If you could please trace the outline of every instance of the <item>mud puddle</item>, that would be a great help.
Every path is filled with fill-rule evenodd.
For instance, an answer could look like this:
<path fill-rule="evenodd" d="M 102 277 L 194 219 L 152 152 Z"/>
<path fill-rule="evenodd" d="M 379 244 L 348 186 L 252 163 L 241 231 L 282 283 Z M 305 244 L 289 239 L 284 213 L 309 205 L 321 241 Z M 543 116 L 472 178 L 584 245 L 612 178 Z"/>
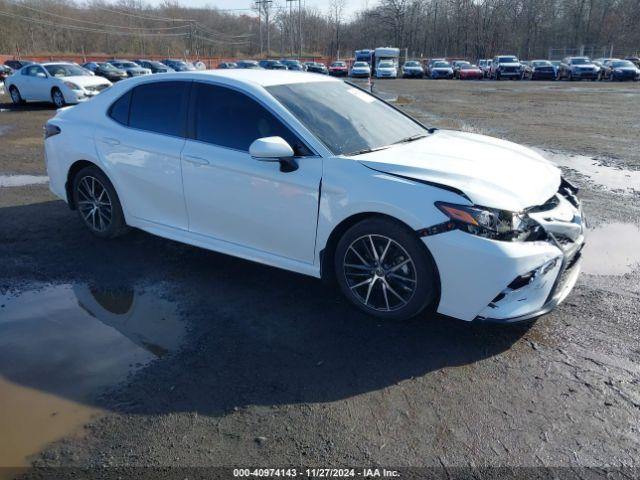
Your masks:
<path fill-rule="evenodd" d="M 35 175 L 0 175 L 0 187 L 18 187 L 31 185 L 46 184 L 49 180 L 49 176 Z"/>
<path fill-rule="evenodd" d="M 16 294 L 0 294 L 0 433 L 0 467 L 16 467 L 28 465 L 29 458 L 57 439 L 78 433 L 82 425 L 102 412 L 96 405 L 96 399 L 106 389 L 123 381 L 131 374 L 157 357 L 179 348 L 184 337 L 184 326 L 177 313 L 175 305 L 159 296 L 157 292 L 129 288 L 117 289 L 100 289 L 81 284 L 65 285 L 43 286 Z"/>
<path fill-rule="evenodd" d="M 633 224 L 623 223 L 612 223 L 602 225 L 588 231 L 586 237 L 585 253 L 583 257 L 582 269 L 585 273 L 599 275 L 623 275 L 631 272 L 640 265 L 640 227 Z"/>
<path fill-rule="evenodd" d="M 560 167 L 572 170 L 585 177 L 592 183 L 605 189 L 629 194 L 640 193 L 640 171 L 617 168 L 606 164 L 592 157 L 579 155 L 575 155 L 538 149 L 534 149 L 551 161 Z"/>

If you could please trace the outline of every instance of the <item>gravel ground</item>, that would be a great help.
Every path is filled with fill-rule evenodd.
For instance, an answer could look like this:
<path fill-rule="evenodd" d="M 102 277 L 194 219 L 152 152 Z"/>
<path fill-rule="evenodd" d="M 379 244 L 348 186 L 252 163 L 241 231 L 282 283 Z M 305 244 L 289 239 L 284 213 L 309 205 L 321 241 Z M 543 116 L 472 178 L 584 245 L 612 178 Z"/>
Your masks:
<path fill-rule="evenodd" d="M 640 466 L 640 271 L 637 264 L 615 275 L 583 274 L 570 297 L 555 311 L 532 324 L 507 327 L 482 326 L 441 318 L 420 318 L 405 324 L 377 322 L 352 309 L 335 290 L 313 279 L 186 246 L 137 231 L 110 243 L 91 237 L 62 202 L 53 199 L 44 186 L 0 188 L 0 290 L 17 295 L 46 285 L 87 284 L 98 290 L 127 289 L 174 305 L 186 333 L 178 348 L 160 355 L 87 402 L 108 412 L 87 425 L 81 435 L 69 435 L 30 459 L 38 466 L 100 467 L 105 466 L 328 466 L 449 467 L 482 466 L 569 467 L 580 474 L 582 468 Z M 596 157 L 601 163 L 622 172 L 640 170 L 638 84 L 426 81 L 378 81 L 375 89 L 397 99 L 397 105 L 432 125 L 480 132 L 547 149 Z M 1 137 L 0 174 L 43 174 L 40 127 L 54 110 L 38 106 L 27 111 L 0 111 Z M 595 178 L 570 169 L 566 173 L 581 184 L 586 212 L 592 226 L 626 225 L 637 229 L 640 216 L 640 195 L 608 189 Z M 587 252 L 606 267 L 605 251 L 618 251 L 622 238 L 605 238 L 609 243 Z M 32 389 L 45 389 L 36 377 L 22 381 Z"/>

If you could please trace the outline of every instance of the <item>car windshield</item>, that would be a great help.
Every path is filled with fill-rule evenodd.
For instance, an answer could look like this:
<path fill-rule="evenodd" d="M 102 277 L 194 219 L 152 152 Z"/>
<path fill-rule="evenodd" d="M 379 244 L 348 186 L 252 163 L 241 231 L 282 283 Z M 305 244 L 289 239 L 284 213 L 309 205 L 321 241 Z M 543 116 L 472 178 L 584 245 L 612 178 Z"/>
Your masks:
<path fill-rule="evenodd" d="M 405 63 L 405 66 L 413 67 L 417 67 L 421 65 L 418 62 L 414 61 L 410 61 Z"/>
<path fill-rule="evenodd" d="M 382 68 L 390 68 L 394 66 L 394 64 L 390 61 L 382 61 L 379 63 L 379 67 Z"/>
<path fill-rule="evenodd" d="M 436 62 L 434 65 L 435 68 L 447 68 L 451 66 L 446 62 Z"/>
<path fill-rule="evenodd" d="M 499 57 L 498 60 L 499 63 L 518 63 L 518 61 L 517 57 Z"/>
<path fill-rule="evenodd" d="M 553 65 L 549 62 L 547 61 L 534 61 L 530 64 L 535 67 L 545 66 L 549 66 Z"/>
<path fill-rule="evenodd" d="M 586 58 L 575 58 L 571 60 L 571 64 L 576 65 L 581 65 L 590 63 L 590 61 Z"/>
<path fill-rule="evenodd" d="M 614 68 L 629 67 L 634 67 L 635 65 L 630 61 L 624 60 L 620 60 L 622 61 L 615 61 L 611 63 L 611 66 Z"/>
<path fill-rule="evenodd" d="M 155 68 L 166 68 L 166 65 L 163 64 L 159 62 L 153 61 L 149 61 L 148 63 Z"/>
<path fill-rule="evenodd" d="M 96 64 L 104 70 L 117 70 L 117 68 L 112 65 L 108 63 L 98 63 L 100 64 Z"/>
<path fill-rule="evenodd" d="M 355 62 L 353 65 L 353 67 L 365 67 L 369 65 L 365 62 Z"/>
<path fill-rule="evenodd" d="M 51 65 L 46 65 L 45 68 L 51 76 L 56 77 L 81 76 L 90 76 L 91 74 L 85 69 L 76 65 L 70 64 L 53 64 Z"/>
<path fill-rule="evenodd" d="M 427 131 L 421 126 L 370 94 L 343 82 L 308 82 L 267 87 L 268 91 L 332 152 L 337 155 L 361 153 L 367 150 L 386 146 L 416 135 L 426 135 Z"/>
<path fill-rule="evenodd" d="M 118 62 L 117 65 L 122 68 L 140 68 L 139 65 L 136 64 L 132 62 Z"/>
<path fill-rule="evenodd" d="M 477 66 L 475 65 L 468 64 L 464 64 L 460 66 L 461 70 L 468 70 L 477 69 Z"/>
<path fill-rule="evenodd" d="M 332 66 L 337 67 L 344 67 L 345 65 L 345 63 L 343 62 L 334 62 L 332 65 Z"/>

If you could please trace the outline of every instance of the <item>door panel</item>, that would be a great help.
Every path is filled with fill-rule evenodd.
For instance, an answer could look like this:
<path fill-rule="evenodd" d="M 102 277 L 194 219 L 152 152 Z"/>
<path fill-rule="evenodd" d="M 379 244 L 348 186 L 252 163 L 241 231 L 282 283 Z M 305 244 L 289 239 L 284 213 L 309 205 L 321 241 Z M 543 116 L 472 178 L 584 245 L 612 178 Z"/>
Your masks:
<path fill-rule="evenodd" d="M 141 85 L 121 97 L 110 107 L 109 116 L 113 118 L 95 129 L 95 139 L 98 152 L 112 177 L 126 213 L 141 219 L 175 228 L 186 230 L 188 226 L 187 212 L 184 200 L 181 169 L 181 154 L 186 140 L 183 135 L 190 82 L 176 81 L 160 81 Z"/>
<path fill-rule="evenodd" d="M 187 229 L 187 216 L 184 200 L 182 186 L 180 156 L 185 140 L 149 132 L 133 130 L 117 125 L 110 127 L 97 127 L 95 134 L 96 144 L 100 157 L 113 177 L 116 190 L 127 213 L 141 219 L 181 229 Z"/>
<path fill-rule="evenodd" d="M 287 258 L 313 264 L 314 255 L 320 179 L 322 174 L 322 159 L 318 157 L 306 157 L 298 159 L 299 169 L 289 173 L 280 172 L 279 163 L 263 162 L 252 158 L 248 153 L 194 141 L 187 140 L 182 158 L 185 198 L 189 214 L 189 229 L 194 232 Z"/>

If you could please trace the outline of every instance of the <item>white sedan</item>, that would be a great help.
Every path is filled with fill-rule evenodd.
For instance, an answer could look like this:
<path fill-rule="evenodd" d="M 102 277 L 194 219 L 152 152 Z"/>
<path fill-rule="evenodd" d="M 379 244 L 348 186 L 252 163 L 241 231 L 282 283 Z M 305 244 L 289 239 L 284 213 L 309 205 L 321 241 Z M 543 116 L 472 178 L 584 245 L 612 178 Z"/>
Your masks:
<path fill-rule="evenodd" d="M 34 101 L 53 102 L 56 107 L 60 108 L 68 104 L 75 104 L 93 97 L 111 85 L 111 81 L 99 76 L 95 76 L 85 69 L 74 64 L 68 63 L 44 63 L 27 65 L 6 79 L 5 86 L 9 93 L 14 104 L 18 105 L 28 101 Z"/>
<path fill-rule="evenodd" d="M 458 319 L 507 322 L 530 319 L 547 312 L 564 299 L 576 282 L 584 239 L 581 209 L 574 187 L 561 177 L 559 169 L 527 147 L 480 135 L 427 128 L 378 98 L 340 80 L 285 71 L 219 70 L 142 77 L 118 83 L 92 101 L 57 113 L 45 126 L 45 152 L 51 190 L 66 201 L 92 233 L 103 238 L 117 237 L 132 226 L 166 238 L 313 276 L 336 280 L 346 297 L 364 312 L 384 318 L 406 319 L 429 309 Z"/>

